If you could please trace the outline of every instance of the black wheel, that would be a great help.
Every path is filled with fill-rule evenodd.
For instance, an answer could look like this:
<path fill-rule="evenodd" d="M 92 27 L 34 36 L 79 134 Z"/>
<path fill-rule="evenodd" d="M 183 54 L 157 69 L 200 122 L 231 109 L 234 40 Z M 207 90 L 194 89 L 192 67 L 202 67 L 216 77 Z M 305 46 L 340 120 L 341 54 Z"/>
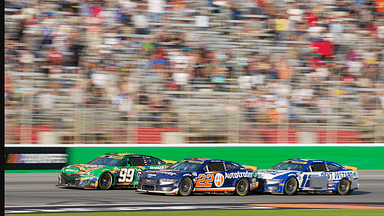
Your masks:
<path fill-rule="evenodd" d="M 112 184 L 112 176 L 111 174 L 107 172 L 108 173 L 104 173 L 100 176 L 98 184 L 99 189 L 103 190 L 107 190 L 111 188 Z"/>
<path fill-rule="evenodd" d="M 244 196 L 248 194 L 250 185 L 248 180 L 243 178 L 244 179 L 240 179 L 236 184 L 235 189 L 235 194 L 236 194 L 240 196 Z"/>
<path fill-rule="evenodd" d="M 186 196 L 190 195 L 192 193 L 193 189 L 193 181 L 189 178 L 186 178 L 182 179 L 182 180 L 179 185 L 179 195 Z"/>
<path fill-rule="evenodd" d="M 345 195 L 349 192 L 350 186 L 350 181 L 346 179 L 343 179 L 339 181 L 337 188 L 337 194 L 341 195 Z"/>
<path fill-rule="evenodd" d="M 297 189 L 297 180 L 294 178 L 292 177 L 288 179 L 285 184 L 284 188 L 284 192 L 285 194 L 290 196 L 295 194 Z"/>

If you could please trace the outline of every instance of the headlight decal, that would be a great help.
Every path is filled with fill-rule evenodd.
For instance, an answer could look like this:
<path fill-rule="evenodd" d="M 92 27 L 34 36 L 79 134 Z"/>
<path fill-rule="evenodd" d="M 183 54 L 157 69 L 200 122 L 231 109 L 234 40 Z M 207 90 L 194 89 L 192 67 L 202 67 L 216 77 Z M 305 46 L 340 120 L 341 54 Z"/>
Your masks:
<path fill-rule="evenodd" d="M 264 179 L 264 183 L 267 184 L 277 184 L 283 181 L 285 179 Z"/>
<path fill-rule="evenodd" d="M 93 173 L 82 173 L 84 174 L 79 174 L 79 176 L 85 177 L 89 176 L 93 176 Z"/>
<path fill-rule="evenodd" d="M 175 183 L 178 179 L 160 179 L 159 181 L 160 185 L 166 185 Z"/>

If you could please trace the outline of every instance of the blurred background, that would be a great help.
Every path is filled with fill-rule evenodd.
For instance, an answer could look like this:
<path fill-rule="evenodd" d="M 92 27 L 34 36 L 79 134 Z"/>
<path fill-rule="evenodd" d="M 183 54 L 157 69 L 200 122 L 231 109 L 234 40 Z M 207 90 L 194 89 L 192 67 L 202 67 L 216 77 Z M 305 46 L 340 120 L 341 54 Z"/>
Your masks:
<path fill-rule="evenodd" d="M 5 144 L 132 144 L 233 143 L 384 143 L 384 0 L 162 0 L 71 0 L 61 1 L 45 0 L 13 1 L 4 1 L 5 37 L 4 57 L 5 61 L 4 88 Z"/>

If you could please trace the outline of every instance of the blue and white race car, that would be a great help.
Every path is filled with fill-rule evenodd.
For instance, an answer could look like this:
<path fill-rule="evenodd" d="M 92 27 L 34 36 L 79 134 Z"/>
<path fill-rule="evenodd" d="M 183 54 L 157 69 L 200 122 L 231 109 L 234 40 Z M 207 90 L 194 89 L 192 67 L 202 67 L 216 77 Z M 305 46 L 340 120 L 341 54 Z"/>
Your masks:
<path fill-rule="evenodd" d="M 170 194 L 178 194 L 183 196 L 187 196 L 193 192 L 210 193 L 234 193 L 242 196 L 247 194 L 248 192 L 257 188 L 258 184 L 256 177 L 256 167 L 239 165 L 239 164 L 229 161 L 222 160 L 195 158 L 189 158 L 183 160 L 164 170 L 153 170 L 144 172 L 140 177 L 138 183 L 137 191 L 142 192 L 146 192 Z"/>
<path fill-rule="evenodd" d="M 336 193 L 341 195 L 345 195 L 349 192 L 359 188 L 357 168 L 356 167 L 344 166 L 331 162 L 319 160 L 307 159 L 289 159 L 274 166 L 270 169 L 265 170 L 261 169 L 257 170 L 259 185 L 258 191 L 262 192 L 279 193 L 283 193 L 287 195 L 292 195 L 299 191 Z"/>

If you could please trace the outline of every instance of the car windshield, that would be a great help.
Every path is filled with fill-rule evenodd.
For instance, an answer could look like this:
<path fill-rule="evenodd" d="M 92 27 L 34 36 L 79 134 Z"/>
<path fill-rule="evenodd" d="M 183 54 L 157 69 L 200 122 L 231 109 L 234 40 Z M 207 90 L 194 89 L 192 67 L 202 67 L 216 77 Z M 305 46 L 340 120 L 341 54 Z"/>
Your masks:
<path fill-rule="evenodd" d="M 117 166 L 121 160 L 122 159 L 110 158 L 98 157 L 100 158 L 97 158 L 89 162 L 88 164 L 100 165 L 113 166 Z"/>
<path fill-rule="evenodd" d="M 177 163 L 167 169 L 177 170 L 188 171 L 194 171 L 196 172 L 199 168 L 202 165 L 198 163 L 186 162 L 180 162 L 178 163 Z"/>
<path fill-rule="evenodd" d="M 297 163 L 287 162 L 283 162 L 281 163 L 280 163 L 271 168 L 271 169 L 278 170 L 289 170 L 300 171 L 304 168 L 305 164 Z"/>

